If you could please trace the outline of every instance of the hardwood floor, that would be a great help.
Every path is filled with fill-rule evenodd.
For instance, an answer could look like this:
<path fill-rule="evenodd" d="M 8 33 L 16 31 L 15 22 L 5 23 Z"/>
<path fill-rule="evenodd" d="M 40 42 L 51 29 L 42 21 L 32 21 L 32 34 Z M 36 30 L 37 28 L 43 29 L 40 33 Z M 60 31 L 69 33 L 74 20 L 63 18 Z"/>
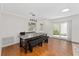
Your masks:
<path fill-rule="evenodd" d="M 44 45 L 41 47 L 36 46 L 38 47 L 34 47 L 33 52 L 29 52 L 29 50 L 26 54 L 23 49 L 19 47 L 19 44 L 17 44 L 3 48 L 2 51 L 2 56 L 72 56 L 73 54 L 72 46 L 72 42 L 62 40 L 58 39 L 49 38 L 48 43 L 49 44 L 44 43 L 46 44 L 42 44 Z"/>

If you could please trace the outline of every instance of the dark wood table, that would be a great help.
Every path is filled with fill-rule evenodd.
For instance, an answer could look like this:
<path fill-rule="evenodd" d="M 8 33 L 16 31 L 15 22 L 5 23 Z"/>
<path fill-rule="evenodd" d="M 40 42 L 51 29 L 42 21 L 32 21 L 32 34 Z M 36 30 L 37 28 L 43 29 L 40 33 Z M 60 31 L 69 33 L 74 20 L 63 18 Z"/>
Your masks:
<path fill-rule="evenodd" d="M 25 50 L 25 54 L 27 51 L 28 49 L 31 53 L 33 51 L 33 47 L 38 46 L 43 46 L 41 45 L 45 42 L 48 43 L 48 36 L 43 34 L 36 34 L 34 35 L 29 36 L 25 35 L 20 36 L 20 47 L 23 47 Z"/>

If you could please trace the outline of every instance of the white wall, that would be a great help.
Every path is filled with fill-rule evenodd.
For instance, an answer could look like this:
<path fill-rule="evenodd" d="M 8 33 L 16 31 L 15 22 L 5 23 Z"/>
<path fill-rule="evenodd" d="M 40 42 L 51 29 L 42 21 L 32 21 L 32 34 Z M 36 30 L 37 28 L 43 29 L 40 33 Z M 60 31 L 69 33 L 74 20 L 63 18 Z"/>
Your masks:
<path fill-rule="evenodd" d="M 51 38 L 52 34 L 52 23 L 49 21 L 44 21 L 44 25 L 45 23 L 44 28 L 44 32 L 48 34 L 48 36 L 50 36 Z"/>
<path fill-rule="evenodd" d="M 19 39 L 17 37 L 20 31 L 21 32 L 21 31 L 27 31 L 27 28 L 28 28 L 27 23 L 28 21 L 26 20 L 26 18 L 22 18 L 22 17 L 16 16 L 12 14 L 9 14 L 9 13 L 2 13 L 1 15 L 2 15 L 2 19 L 0 21 L 1 22 L 1 26 L 0 26 L 0 35 L 2 40 L 2 46 L 6 46 L 8 42 L 8 46 L 10 44 L 16 43 L 19 42 Z M 12 39 L 8 41 L 6 41 L 7 39 Z M 11 41 L 12 40 L 12 41 Z"/>
<path fill-rule="evenodd" d="M 77 15 L 71 18 L 73 19 L 72 22 L 72 41 L 77 42 L 79 43 L 79 15 Z"/>
<path fill-rule="evenodd" d="M 2 13 L 2 19 L 3 17 L 2 22 L 2 35 L 13 35 L 19 33 L 20 31 L 24 31 L 27 30 L 27 23 L 26 25 L 27 22 L 25 18 L 18 17 L 13 15 L 4 13 L 3 15 Z"/>
<path fill-rule="evenodd" d="M 52 29 L 51 30 L 52 26 L 51 28 L 52 23 L 51 22 L 45 19 L 46 20 L 38 20 L 37 25 L 37 32 L 41 32 L 46 33 L 49 34 L 47 35 L 51 37 L 52 33 L 51 35 Z M 43 30 L 41 31 L 40 30 L 40 23 L 43 24 Z M 42 18 L 41 17 L 41 19 L 42 19 Z"/>

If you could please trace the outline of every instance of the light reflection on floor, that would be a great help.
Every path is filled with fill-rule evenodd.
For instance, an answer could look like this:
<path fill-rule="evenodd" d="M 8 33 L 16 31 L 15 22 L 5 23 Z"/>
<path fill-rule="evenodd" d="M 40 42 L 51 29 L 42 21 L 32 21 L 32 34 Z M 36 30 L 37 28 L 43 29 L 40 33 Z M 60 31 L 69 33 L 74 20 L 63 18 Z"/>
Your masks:
<path fill-rule="evenodd" d="M 34 48 L 32 53 L 28 51 L 28 53 L 25 53 L 23 49 L 18 46 L 20 45 L 15 45 L 7 47 L 2 49 L 2 55 L 5 56 L 66 56 L 79 55 L 79 44 L 75 44 L 69 41 L 58 39 L 53 38 L 49 38 L 48 43 L 49 44 L 46 43 L 42 45 L 44 46 L 40 47 L 39 46 Z"/>

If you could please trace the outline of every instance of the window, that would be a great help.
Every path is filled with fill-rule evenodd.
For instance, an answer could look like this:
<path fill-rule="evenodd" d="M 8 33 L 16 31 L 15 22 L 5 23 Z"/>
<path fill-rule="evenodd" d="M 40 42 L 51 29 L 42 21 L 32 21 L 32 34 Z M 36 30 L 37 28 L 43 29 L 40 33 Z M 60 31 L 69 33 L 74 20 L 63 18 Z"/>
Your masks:
<path fill-rule="evenodd" d="M 67 23 L 61 23 L 60 26 L 61 27 L 60 31 L 61 29 L 60 33 L 61 35 L 66 36 L 67 36 Z"/>
<path fill-rule="evenodd" d="M 55 23 L 53 26 L 53 36 L 58 37 L 68 38 L 67 37 L 67 33 L 68 35 L 67 30 L 67 22 L 62 22 L 64 23 Z"/>
<path fill-rule="evenodd" d="M 53 27 L 53 35 L 59 35 L 60 33 L 60 24 L 54 24 Z"/>

